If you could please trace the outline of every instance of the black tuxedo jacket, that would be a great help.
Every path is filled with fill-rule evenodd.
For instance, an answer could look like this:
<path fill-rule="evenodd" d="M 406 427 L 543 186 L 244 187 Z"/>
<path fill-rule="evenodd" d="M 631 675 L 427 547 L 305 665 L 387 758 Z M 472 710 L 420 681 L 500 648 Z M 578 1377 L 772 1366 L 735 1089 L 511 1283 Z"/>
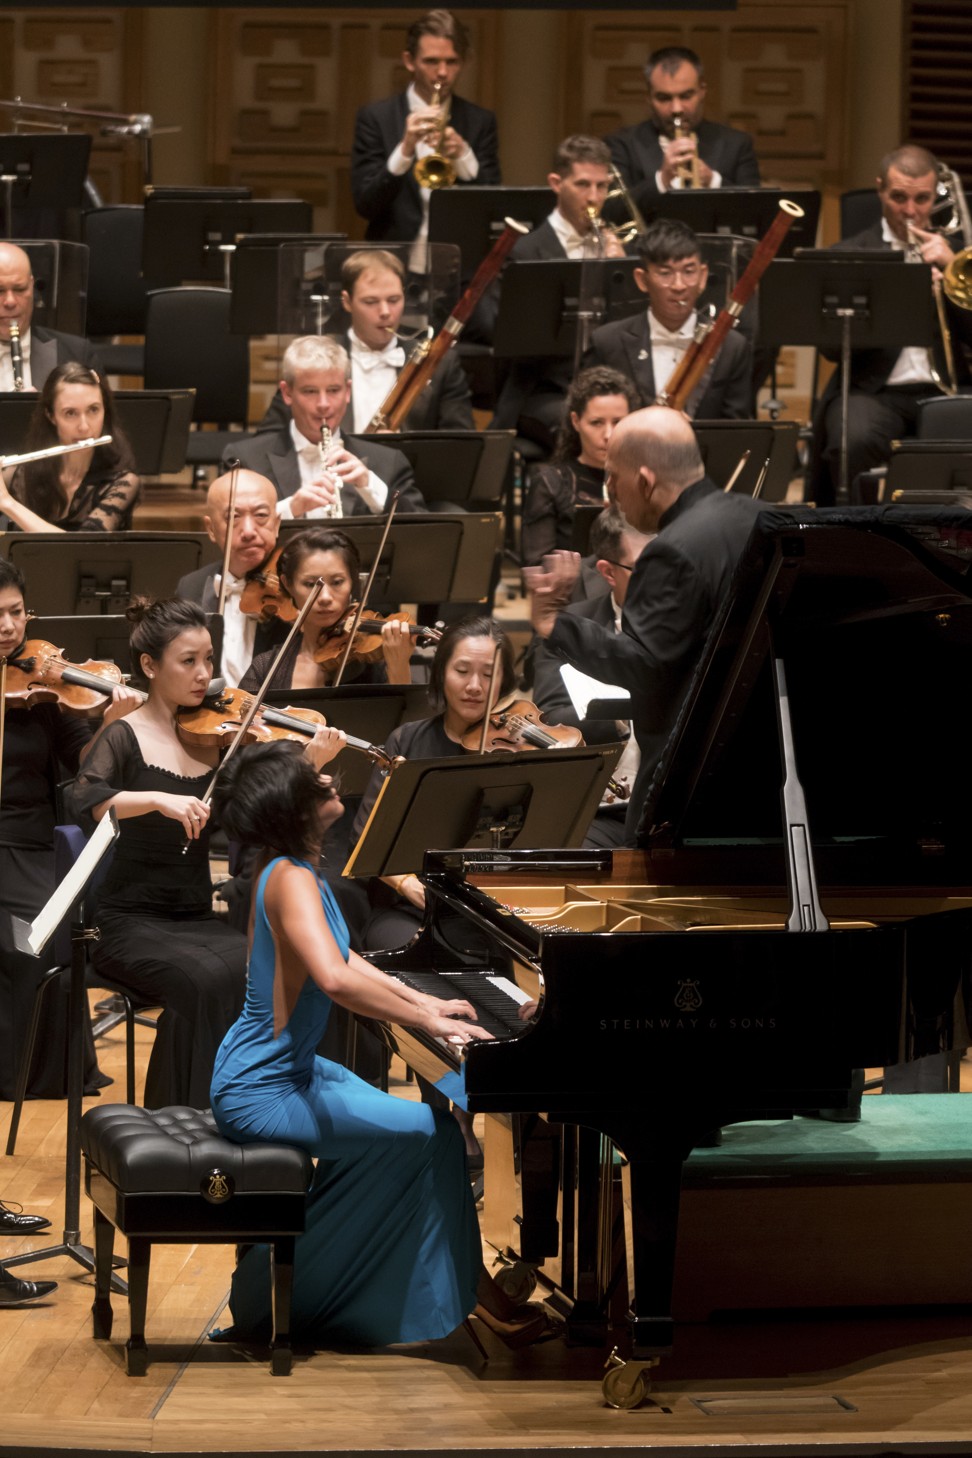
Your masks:
<path fill-rule="evenodd" d="M 103 373 L 103 369 L 95 347 L 85 338 L 32 325 L 30 363 L 32 385 L 39 391 L 55 368 L 64 362 L 75 361 L 90 369 Z"/>
<path fill-rule="evenodd" d="M 654 178 L 662 166 L 663 154 L 658 130 L 648 119 L 605 137 L 614 163 L 638 205 L 652 206 L 661 197 Z M 703 119 L 697 130 L 699 157 L 711 168 L 721 174 L 723 185 L 757 188 L 760 184 L 759 168 L 751 136 L 745 132 Z M 607 211 L 608 216 L 615 218 L 617 206 L 613 202 Z M 620 212 L 625 212 L 621 201 Z"/>
<path fill-rule="evenodd" d="M 407 417 L 403 428 L 407 430 L 474 430 L 472 402 L 468 379 L 454 347 L 441 361 Z M 261 432 L 289 427 L 290 411 L 278 389 L 257 429 Z M 353 397 L 342 421 L 342 435 L 354 433 Z M 333 337 L 350 355 L 351 345 L 349 334 Z M 409 345 L 403 344 L 407 358 Z"/>
<path fill-rule="evenodd" d="M 617 370 L 633 381 L 641 396 L 642 405 L 653 405 L 658 391 L 666 382 L 654 380 L 647 311 L 605 324 L 595 330 L 582 362 L 584 366 L 603 365 Z M 752 384 L 752 352 L 748 341 L 735 330 L 727 336 L 715 360 L 694 415 L 696 419 L 746 419 L 754 416 Z"/>
<path fill-rule="evenodd" d="M 580 720 L 565 686 L 560 670 L 563 659 L 550 651 L 543 640 L 538 640 L 534 661 L 533 700 L 545 715 L 549 723 L 564 724 L 579 728 L 586 744 L 613 743 L 620 737 L 613 719 Z M 564 612 L 592 622 L 613 635 L 615 631 L 614 608 L 612 598 L 609 590 L 592 598 L 570 603 Z M 598 580 L 604 585 L 604 580 L 598 573 Z"/>
<path fill-rule="evenodd" d="M 216 612 L 218 598 L 214 580 L 221 571 L 221 563 L 214 562 L 199 568 L 180 579 L 176 587 L 176 596 L 198 603 L 207 614 Z M 279 645 L 287 635 L 288 625 L 273 617 L 268 623 L 257 622 L 253 655 L 257 655 Z"/>
<path fill-rule="evenodd" d="M 400 176 L 394 176 L 387 169 L 386 162 L 401 140 L 408 112 L 407 94 L 403 92 L 388 98 L 362 106 L 356 116 L 351 159 L 351 188 L 356 211 L 367 221 L 366 238 L 370 240 L 414 240 L 422 220 L 421 191 L 410 170 Z M 449 123 L 470 146 L 480 165 L 475 185 L 495 185 L 501 182 L 496 121 L 493 113 L 459 97 L 452 97 Z"/>
<path fill-rule="evenodd" d="M 257 434 L 227 448 L 222 463 L 223 470 L 229 469 L 229 461 L 235 457 L 243 467 L 263 475 L 274 482 L 280 500 L 292 495 L 300 486 L 299 464 L 288 425 L 285 429 Z M 366 463 L 385 483 L 391 492 L 401 492 L 397 512 L 426 511 L 425 502 L 415 484 L 411 465 L 401 451 L 357 437 L 344 435 L 342 439 L 347 449 Z M 344 517 L 369 514 L 369 508 L 353 487 L 343 486 L 341 492 Z"/>

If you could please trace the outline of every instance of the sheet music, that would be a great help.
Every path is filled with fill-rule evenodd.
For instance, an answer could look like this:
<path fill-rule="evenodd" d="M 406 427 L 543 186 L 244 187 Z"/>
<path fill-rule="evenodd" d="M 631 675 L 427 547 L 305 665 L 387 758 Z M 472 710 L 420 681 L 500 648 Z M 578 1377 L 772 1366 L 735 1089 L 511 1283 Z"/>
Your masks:
<path fill-rule="evenodd" d="M 38 955 L 83 893 L 104 855 L 119 834 L 117 820 L 110 808 L 98 825 L 78 859 L 56 889 L 31 925 L 26 940 L 26 950 Z"/>
<path fill-rule="evenodd" d="M 569 664 L 562 664 L 559 670 L 575 711 L 580 719 L 587 719 L 589 704 L 596 699 L 617 699 L 623 701 L 626 708 L 630 702 L 628 691 L 615 685 L 608 684 L 582 672 Z M 619 713 L 619 718 L 628 716 Z"/>

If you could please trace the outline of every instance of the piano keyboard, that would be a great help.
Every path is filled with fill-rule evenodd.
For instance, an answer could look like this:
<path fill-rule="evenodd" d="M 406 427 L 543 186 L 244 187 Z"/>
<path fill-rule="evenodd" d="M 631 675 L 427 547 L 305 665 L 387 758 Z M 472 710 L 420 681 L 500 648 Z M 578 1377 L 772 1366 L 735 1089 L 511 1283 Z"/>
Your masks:
<path fill-rule="evenodd" d="M 505 1039 L 521 1034 L 526 1026 L 519 1016 L 519 1007 L 531 999 L 509 978 L 482 971 L 459 971 L 444 973 L 396 970 L 392 975 L 416 991 L 442 999 L 462 998 L 471 1003 L 476 1010 L 479 1024 L 496 1038 Z"/>

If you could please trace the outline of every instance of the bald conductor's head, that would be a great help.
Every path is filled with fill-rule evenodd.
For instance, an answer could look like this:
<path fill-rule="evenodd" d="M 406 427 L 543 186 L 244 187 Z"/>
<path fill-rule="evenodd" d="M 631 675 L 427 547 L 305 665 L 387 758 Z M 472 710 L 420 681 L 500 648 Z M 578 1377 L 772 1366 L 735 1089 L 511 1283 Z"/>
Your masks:
<path fill-rule="evenodd" d="M 269 555 L 276 542 L 278 526 L 276 507 L 278 496 L 274 483 L 261 474 L 245 469 L 238 469 L 229 565 L 233 576 L 244 577 L 247 572 L 260 567 Z M 209 536 L 222 552 L 225 544 L 230 515 L 229 507 L 233 474 L 232 470 L 215 479 L 210 485 L 207 493 L 205 523 Z"/>
<path fill-rule="evenodd" d="M 680 412 L 667 407 L 653 406 L 631 413 L 619 422 L 610 440 L 607 457 L 608 494 L 618 505 L 631 527 L 640 532 L 656 532 L 661 517 L 685 489 L 704 475 L 704 467 L 693 427 Z"/>
<path fill-rule="evenodd" d="M 11 323 L 17 323 L 22 337 L 27 333 L 31 322 L 34 298 L 34 284 L 29 257 L 23 249 L 9 242 L 1 242 L 0 247 L 0 340 L 9 340 Z"/>

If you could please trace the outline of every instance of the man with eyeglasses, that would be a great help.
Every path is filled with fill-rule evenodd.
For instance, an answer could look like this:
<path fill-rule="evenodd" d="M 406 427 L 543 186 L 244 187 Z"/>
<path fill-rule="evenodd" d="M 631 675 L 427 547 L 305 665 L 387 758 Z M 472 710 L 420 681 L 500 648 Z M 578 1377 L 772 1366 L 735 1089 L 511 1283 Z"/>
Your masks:
<path fill-rule="evenodd" d="M 646 120 L 605 137 L 615 164 L 638 205 L 652 206 L 663 193 L 683 187 L 683 173 L 698 158 L 698 185 L 707 189 L 724 186 L 759 187 L 760 175 L 752 139 L 746 132 L 704 119 L 707 85 L 701 58 L 689 47 L 669 46 L 653 51 L 645 65 L 649 112 Z"/>
<path fill-rule="evenodd" d="M 646 312 L 608 323 L 595 330 L 583 361 L 585 367 L 597 364 L 615 368 L 632 380 L 644 405 L 652 405 L 692 340 L 697 321 L 697 304 L 708 283 L 708 268 L 702 259 L 699 242 L 692 230 L 677 220 L 658 219 L 636 240 L 640 266 L 633 271 L 636 285 L 649 299 Z M 688 401 L 687 414 L 698 419 L 743 419 L 754 417 L 751 347 L 744 335 L 735 330 L 727 336 L 712 367 Z"/>

